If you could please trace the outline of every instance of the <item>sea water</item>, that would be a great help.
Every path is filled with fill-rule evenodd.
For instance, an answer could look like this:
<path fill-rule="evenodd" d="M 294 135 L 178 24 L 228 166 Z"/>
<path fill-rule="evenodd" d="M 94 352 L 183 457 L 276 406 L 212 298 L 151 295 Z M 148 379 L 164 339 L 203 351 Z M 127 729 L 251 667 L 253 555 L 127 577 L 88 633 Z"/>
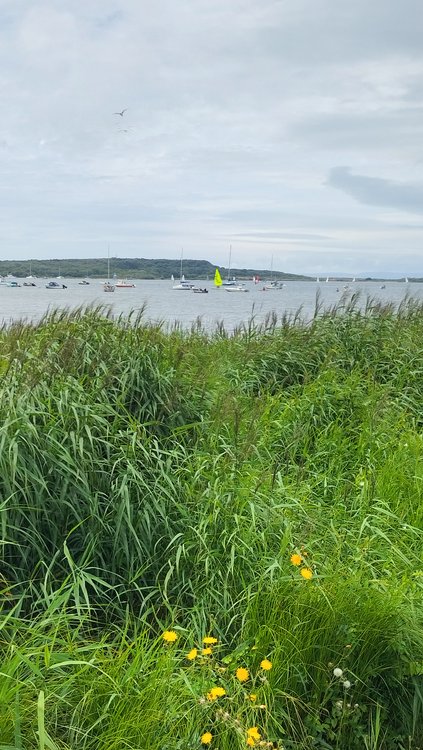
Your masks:
<path fill-rule="evenodd" d="M 52 308 L 74 308 L 87 305 L 104 305 L 110 307 L 114 315 L 136 313 L 144 309 L 144 319 L 171 325 L 176 322 L 185 327 L 189 327 L 199 320 L 204 328 L 210 330 L 220 323 L 229 331 L 253 318 L 258 323 L 263 322 L 270 313 L 280 318 L 285 315 L 293 315 L 301 308 L 302 318 L 309 319 L 313 315 L 316 305 L 316 294 L 323 309 L 346 300 L 353 294 L 359 293 L 359 304 L 364 304 L 368 296 L 382 302 L 393 302 L 398 305 L 407 294 L 423 302 L 423 284 L 410 282 L 356 282 L 345 285 L 345 282 L 287 281 L 281 289 L 263 290 L 263 284 L 246 283 L 247 293 L 228 293 L 224 287 L 215 288 L 212 282 L 198 281 L 195 285 L 208 289 L 208 294 L 195 294 L 191 291 L 173 290 L 171 280 L 135 280 L 136 288 L 117 288 L 114 293 L 104 293 L 102 281 L 94 279 L 87 285 L 80 285 L 78 279 L 64 278 L 59 282 L 65 284 L 66 288 L 46 289 L 47 280 L 34 279 L 35 287 L 10 287 L 0 283 L 0 320 L 7 323 L 21 319 L 37 322 Z M 24 280 L 18 280 L 21 285 Z"/>

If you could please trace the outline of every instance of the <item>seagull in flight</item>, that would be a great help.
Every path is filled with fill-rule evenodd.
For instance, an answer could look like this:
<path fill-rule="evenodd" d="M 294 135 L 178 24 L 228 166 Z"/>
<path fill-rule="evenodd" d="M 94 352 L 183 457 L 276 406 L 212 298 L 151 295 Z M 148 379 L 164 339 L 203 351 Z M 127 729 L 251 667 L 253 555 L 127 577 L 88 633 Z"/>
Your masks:
<path fill-rule="evenodd" d="M 127 108 L 126 108 L 121 111 L 112 113 L 115 115 L 118 115 L 122 117 L 124 116 L 124 114 L 127 110 Z"/>

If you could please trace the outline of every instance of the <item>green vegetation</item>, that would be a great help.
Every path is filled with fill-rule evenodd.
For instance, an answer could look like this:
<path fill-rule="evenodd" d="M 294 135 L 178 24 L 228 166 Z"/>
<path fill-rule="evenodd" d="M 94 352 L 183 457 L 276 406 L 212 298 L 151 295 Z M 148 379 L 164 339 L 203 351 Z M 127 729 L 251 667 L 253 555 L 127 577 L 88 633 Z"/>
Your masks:
<path fill-rule="evenodd" d="M 50 314 L 38 325 L 16 324 L 0 332 L 0 522 L 1 526 L 0 627 L 0 750 L 233 750 L 267 747 L 289 750 L 419 750 L 423 742 L 422 520 L 423 516 L 423 306 L 409 299 L 397 310 L 370 301 L 361 312 L 353 301 L 346 307 L 318 314 L 311 323 L 270 318 L 259 328 L 251 322 L 229 337 L 222 326 L 211 336 L 196 326 L 189 332 L 144 323 L 143 316 L 114 319 L 102 308 Z"/>
<path fill-rule="evenodd" d="M 9 274 L 22 278 L 30 274 L 40 277 L 54 277 L 61 275 L 74 278 L 97 277 L 107 278 L 107 257 L 90 259 L 61 259 L 0 261 L 0 277 Z M 170 279 L 173 273 L 175 278 L 179 278 L 180 272 L 180 259 L 172 259 L 115 258 L 110 258 L 111 272 L 119 277 L 124 277 L 146 279 Z M 204 260 L 185 259 L 183 266 L 184 275 L 191 279 L 213 279 L 216 265 Z M 257 274 L 263 279 L 270 275 L 270 271 L 249 269 L 232 269 L 232 273 L 241 279 L 250 279 Z M 303 280 L 309 278 L 305 276 L 278 272 L 273 272 L 274 279 Z M 225 277 L 228 270 L 223 266 L 218 266 Z"/>

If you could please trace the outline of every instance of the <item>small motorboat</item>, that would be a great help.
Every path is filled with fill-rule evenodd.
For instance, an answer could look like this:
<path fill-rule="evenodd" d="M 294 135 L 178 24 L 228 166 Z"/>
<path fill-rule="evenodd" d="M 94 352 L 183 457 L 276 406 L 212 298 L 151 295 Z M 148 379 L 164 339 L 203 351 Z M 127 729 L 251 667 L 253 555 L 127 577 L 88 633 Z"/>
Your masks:
<path fill-rule="evenodd" d="M 10 280 L 6 282 L 6 286 L 16 288 L 22 286 L 15 280 Z"/>
<path fill-rule="evenodd" d="M 59 283 L 55 281 L 51 281 L 47 283 L 49 284 L 44 285 L 46 286 L 46 289 L 54 290 L 59 289 L 65 289 L 68 287 L 67 286 L 63 284 L 59 284 Z"/>
<path fill-rule="evenodd" d="M 118 281 L 117 281 L 115 285 L 116 288 L 135 288 L 136 284 L 132 283 L 125 279 L 123 279 Z"/>
<path fill-rule="evenodd" d="M 228 292 L 249 292 L 249 290 L 245 286 L 241 284 L 236 284 L 238 285 L 230 286 L 225 286 L 225 291 Z"/>
<path fill-rule="evenodd" d="M 77 283 L 80 285 L 90 285 L 90 282 L 86 280 L 83 280 Z"/>
<path fill-rule="evenodd" d="M 26 287 L 36 287 L 36 284 L 33 282 L 23 282 L 23 286 Z"/>
<path fill-rule="evenodd" d="M 111 293 L 115 291 L 115 286 L 111 283 L 109 281 L 104 283 L 103 288 L 104 292 L 106 292 Z"/>
<path fill-rule="evenodd" d="M 194 293 L 199 294 L 206 294 L 208 293 L 208 289 L 204 288 L 195 288 L 194 286 L 193 291 Z"/>

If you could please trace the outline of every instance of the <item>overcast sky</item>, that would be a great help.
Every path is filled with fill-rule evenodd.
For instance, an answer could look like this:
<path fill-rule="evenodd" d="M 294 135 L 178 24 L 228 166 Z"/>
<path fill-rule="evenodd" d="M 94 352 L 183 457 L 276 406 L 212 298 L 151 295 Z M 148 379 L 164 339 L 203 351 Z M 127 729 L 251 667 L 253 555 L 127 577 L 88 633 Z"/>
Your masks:
<path fill-rule="evenodd" d="M 271 267 L 295 273 L 374 272 L 423 273 L 423 7 L 418 0 L 143 0 L 2 0 L 0 8 L 0 82 L 3 107 L 0 129 L 0 258 L 104 257 L 109 242 L 112 255 L 143 257 L 179 257 L 183 246 L 185 256 L 227 264 L 230 244 L 234 267 Z M 122 117 L 112 113 L 128 108 Z"/>

